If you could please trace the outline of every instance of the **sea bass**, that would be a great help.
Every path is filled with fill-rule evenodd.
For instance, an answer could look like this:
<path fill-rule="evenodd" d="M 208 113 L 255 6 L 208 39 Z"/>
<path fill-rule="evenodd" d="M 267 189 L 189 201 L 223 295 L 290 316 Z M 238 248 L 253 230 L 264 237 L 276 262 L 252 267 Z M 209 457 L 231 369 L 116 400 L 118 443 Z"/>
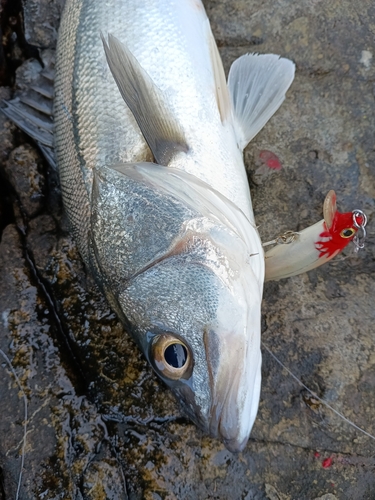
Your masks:
<path fill-rule="evenodd" d="M 245 55 L 233 63 L 226 83 L 221 59 L 201 0 L 67 0 L 61 24 L 57 53 L 54 114 L 55 120 L 55 145 L 64 203 L 80 253 L 115 311 L 131 333 L 157 374 L 173 391 L 188 416 L 207 433 L 222 440 L 230 451 L 240 451 L 245 447 L 257 413 L 261 385 L 260 312 L 264 275 L 264 254 L 255 223 L 242 154 L 244 148 L 280 106 L 294 77 L 294 63 L 275 55 Z"/>
<path fill-rule="evenodd" d="M 256 414 L 260 387 L 259 316 L 263 274 L 260 243 L 256 230 L 242 160 L 242 149 L 279 106 L 293 77 L 294 63 L 273 55 L 246 55 L 233 64 L 226 84 L 220 59 L 201 2 L 147 2 L 147 9 L 132 2 L 88 2 L 67 1 L 59 45 L 56 112 L 58 157 L 66 206 L 82 256 L 125 325 L 130 329 L 157 373 L 172 389 L 183 404 L 188 415 L 207 432 L 223 439 L 229 449 L 237 451 L 244 447 Z M 265 280 L 274 280 L 296 275 L 328 262 L 353 240 L 356 252 L 365 245 L 367 216 L 360 210 L 344 213 L 337 211 L 335 192 L 329 191 L 323 206 L 324 220 L 302 231 L 289 231 L 262 245 L 268 250 L 265 254 Z M 0 110 L 36 141 L 52 168 L 56 169 L 52 116 L 53 56 L 43 53 L 44 68 L 30 86 Z M 262 160 L 268 168 L 282 168 L 274 153 L 265 151 Z M 98 39 L 102 33 L 103 47 Z"/>

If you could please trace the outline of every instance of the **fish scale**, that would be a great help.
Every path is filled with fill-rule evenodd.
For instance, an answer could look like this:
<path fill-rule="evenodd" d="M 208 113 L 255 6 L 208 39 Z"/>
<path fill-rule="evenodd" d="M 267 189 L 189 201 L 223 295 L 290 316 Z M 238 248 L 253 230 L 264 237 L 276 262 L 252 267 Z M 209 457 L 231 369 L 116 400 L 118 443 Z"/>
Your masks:
<path fill-rule="evenodd" d="M 123 161 L 133 161 L 152 158 L 148 149 L 132 115 L 119 94 L 113 79 L 101 77 L 103 70 L 107 66 L 103 58 L 103 51 L 99 36 L 101 27 L 108 23 L 116 23 L 121 26 L 118 16 L 111 16 L 99 5 L 94 9 L 87 9 L 88 2 L 73 0 L 67 2 L 60 28 L 56 72 L 54 114 L 58 132 L 55 135 L 55 145 L 63 193 L 64 203 L 80 253 L 87 264 L 89 260 L 88 239 L 88 231 L 90 219 L 90 203 L 92 180 L 92 169 L 94 165 Z M 92 50 L 87 55 L 87 46 Z M 100 122 L 95 118 L 101 116 Z M 83 27 L 88 24 L 89 30 Z"/>
<path fill-rule="evenodd" d="M 59 69 L 55 79 L 55 91 L 54 112 L 55 120 L 61 123 L 61 134 L 55 134 L 55 153 L 59 161 L 59 168 L 60 182 L 65 188 L 63 193 L 64 205 L 68 215 L 73 233 L 83 259 L 88 262 L 88 225 L 90 214 L 89 200 L 81 169 L 73 125 L 73 96 L 72 91 L 73 87 L 74 67 L 73 63 L 77 45 L 76 36 L 79 20 L 79 15 L 81 8 L 80 2 L 71 2 L 66 4 L 65 16 L 60 27 L 61 33 L 59 45 L 60 49 L 64 54 L 64 58 L 59 58 Z"/>
<path fill-rule="evenodd" d="M 177 119 L 184 127 L 189 145 L 195 152 L 195 158 L 199 158 L 199 164 L 192 160 L 184 169 L 210 183 L 238 206 L 252 219 L 251 203 L 240 151 L 217 118 L 218 113 L 213 91 L 207 93 L 207 87 L 214 86 L 211 69 L 207 68 L 206 75 L 198 75 L 186 54 L 186 45 L 177 20 L 184 16 L 170 7 L 170 23 L 165 5 L 174 3 L 161 1 L 148 2 L 147 15 L 138 2 L 113 1 L 108 7 L 106 2 L 75 1 L 68 2 L 60 31 L 58 51 L 63 57 L 57 57 L 57 74 L 62 76 L 56 80 L 55 120 L 57 124 L 56 145 L 59 158 L 60 129 L 73 126 L 65 121 L 64 127 L 59 126 L 67 102 L 71 101 L 71 111 L 78 120 L 74 125 L 74 135 L 78 143 L 75 163 L 80 162 L 89 194 L 92 182 L 90 171 L 92 165 L 149 160 L 151 154 L 133 117 L 118 92 L 107 65 L 99 34 L 111 33 L 128 44 L 141 64 L 145 61 L 144 65 L 151 77 L 170 99 Z M 208 49 L 191 44 L 194 49 L 192 58 L 198 67 L 206 67 L 209 62 Z M 174 80 L 181 75 L 186 83 L 183 94 L 176 92 Z M 62 69 L 59 65 L 74 61 L 73 74 L 70 68 Z M 167 60 L 164 55 L 165 51 L 175 51 Z M 63 147 L 60 164 L 65 163 L 65 152 Z M 78 27 L 76 33 L 72 28 L 78 20 Z M 191 40 L 202 34 L 190 34 Z M 233 151 L 237 161 L 233 163 Z M 142 39 L 142 44 L 136 42 Z"/>

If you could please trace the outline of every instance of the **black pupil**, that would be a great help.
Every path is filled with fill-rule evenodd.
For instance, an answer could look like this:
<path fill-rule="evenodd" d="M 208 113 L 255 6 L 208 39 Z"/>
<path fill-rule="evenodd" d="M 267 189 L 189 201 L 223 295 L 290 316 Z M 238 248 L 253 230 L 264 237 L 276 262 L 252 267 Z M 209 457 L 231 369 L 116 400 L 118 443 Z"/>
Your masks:
<path fill-rule="evenodd" d="M 164 354 L 165 361 L 172 367 L 177 368 L 182 368 L 185 364 L 187 360 L 187 350 L 183 345 L 179 343 L 174 343 L 176 344 L 171 344 L 165 349 Z"/>
<path fill-rule="evenodd" d="M 351 229 L 347 229 L 345 230 L 344 231 L 344 236 L 347 237 L 351 236 L 353 233 Z"/>

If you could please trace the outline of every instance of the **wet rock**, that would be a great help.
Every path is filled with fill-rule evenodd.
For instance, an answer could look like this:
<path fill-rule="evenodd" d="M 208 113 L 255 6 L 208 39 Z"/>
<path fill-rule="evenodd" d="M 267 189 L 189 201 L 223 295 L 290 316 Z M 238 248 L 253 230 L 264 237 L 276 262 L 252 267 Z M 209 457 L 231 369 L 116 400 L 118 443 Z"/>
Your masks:
<path fill-rule="evenodd" d="M 28 43 L 39 48 L 53 48 L 56 44 L 58 27 L 65 0 L 23 0 L 24 20 L 25 38 Z"/>
<path fill-rule="evenodd" d="M 338 500 L 336 496 L 332 494 L 328 493 L 329 494 L 326 494 L 318 498 L 313 499 L 315 500 Z"/>
<path fill-rule="evenodd" d="M 1 113 L 0 114 L 0 130 L 1 142 L 0 159 L 0 163 L 3 163 L 14 146 L 14 134 L 15 128 L 14 124 Z M 10 88 L 4 87 L 0 87 L 0 101 L 10 99 L 11 95 L 11 92 Z"/>
<path fill-rule="evenodd" d="M 88 500 L 101 500 L 105 499 L 110 500 L 115 500 L 125 498 L 126 485 L 124 486 L 125 477 L 121 473 L 116 463 L 113 459 L 111 463 L 103 460 L 91 463 L 85 472 L 83 483 L 83 491 L 84 497 Z"/>
<path fill-rule="evenodd" d="M 10 152 L 14 147 L 15 143 L 14 138 L 15 127 L 9 119 L 8 119 L 0 112 L 0 157 L 0 236 L 2 230 L 10 221 L 10 198 L 9 187 L 6 182 L 3 167 L 5 160 L 7 159 Z M 0 87 L 0 101 L 4 99 L 9 99 L 11 96 L 11 90 L 6 87 Z"/>
<path fill-rule="evenodd" d="M 49 309 L 50 305 L 32 283 L 23 254 L 21 239 L 16 228 L 10 225 L 4 231 L 0 247 L 0 346 L 1 350 L 0 405 L 0 467 L 3 475 L 6 498 L 15 498 L 20 473 L 25 419 L 23 393 L 27 400 L 27 434 L 25 444 L 25 459 L 21 484 L 20 499 L 43 498 L 53 499 L 62 498 L 81 498 L 79 490 L 83 475 L 96 466 L 91 466 L 102 447 L 107 449 L 106 466 L 105 470 L 112 482 L 108 489 L 114 488 L 118 493 L 117 498 L 125 498 L 123 487 L 121 467 L 110 447 L 106 425 L 92 404 L 83 396 L 78 395 L 71 382 L 76 368 L 67 359 L 64 363 L 60 357 L 61 352 L 54 339 L 54 321 Z M 8 357 L 23 389 L 18 386 L 3 354 Z"/>
<path fill-rule="evenodd" d="M 6 63 L 6 58 L 4 48 L 2 44 L 0 47 L 0 80 L 2 83 L 6 81 L 7 77 L 6 70 L 7 70 Z M 3 7 L 0 3 L 0 17 L 3 13 L 4 8 Z M 1 39 L 3 38 L 3 34 L 1 26 L 0 27 L 0 35 Z"/>
<path fill-rule="evenodd" d="M 20 0 L 1 0 L 0 5 L 0 33 L 1 37 L 0 58 L 0 85 L 7 85 L 14 81 L 13 74 L 14 70 L 25 58 L 22 52 L 21 46 L 24 40 L 21 18 L 22 17 Z"/>
<path fill-rule="evenodd" d="M 13 367 L 17 372 L 24 391 L 28 398 L 31 390 L 28 386 L 28 380 L 35 389 L 36 359 L 32 360 L 34 351 L 40 353 L 40 347 L 46 347 L 50 343 L 47 333 L 49 327 L 36 319 L 40 308 L 36 288 L 30 283 L 22 256 L 22 249 L 18 232 L 14 226 L 8 226 L 3 233 L 0 249 L 0 279 L 1 287 L 0 292 L 1 310 L 0 337 L 0 347 L 12 362 Z M 5 360 L 1 354 L 1 365 L 2 375 L 0 379 L 1 428 L 0 459 L 4 480 L 4 489 L 7 496 L 15 498 L 15 494 L 21 465 L 23 426 L 25 421 L 24 412 L 24 403 L 22 394 Z M 53 450 L 54 440 L 50 433 L 49 423 L 50 419 L 49 411 L 38 404 L 39 397 L 32 402 L 28 403 L 29 427 L 34 430 L 26 444 L 26 451 L 28 455 L 28 470 L 34 453 L 38 455 L 41 462 Z M 41 335 L 39 345 L 35 342 L 34 329 L 37 323 Z M 43 443 L 38 437 L 35 443 L 35 448 L 30 445 L 36 439 L 35 424 L 38 429 L 38 435 L 43 438 Z M 30 492 L 27 496 L 23 490 L 21 498 L 31 498 Z M 47 420 L 42 424 L 43 419 Z"/>
<path fill-rule="evenodd" d="M 17 90 L 22 91 L 28 90 L 31 84 L 34 84 L 38 78 L 41 71 L 42 67 L 39 61 L 35 59 L 29 59 L 16 69 L 16 84 Z"/>
<path fill-rule="evenodd" d="M 56 233 L 57 229 L 56 223 L 52 216 L 44 214 L 31 220 L 28 226 L 28 233 L 27 237 L 28 247 L 32 254 L 33 261 L 38 272 L 42 272 L 48 265 L 52 250 L 57 242 L 57 237 Z"/>
<path fill-rule="evenodd" d="M 287 500 L 288 497 L 285 495 L 279 492 L 271 485 L 266 483 L 265 486 L 265 492 L 268 500 Z"/>
<path fill-rule="evenodd" d="M 7 162 L 4 169 L 9 181 L 19 198 L 23 210 L 28 218 L 32 218 L 42 209 L 44 202 L 44 188 L 45 180 L 42 171 L 42 167 L 40 155 L 30 146 L 26 144 L 20 146 L 12 151 Z"/>

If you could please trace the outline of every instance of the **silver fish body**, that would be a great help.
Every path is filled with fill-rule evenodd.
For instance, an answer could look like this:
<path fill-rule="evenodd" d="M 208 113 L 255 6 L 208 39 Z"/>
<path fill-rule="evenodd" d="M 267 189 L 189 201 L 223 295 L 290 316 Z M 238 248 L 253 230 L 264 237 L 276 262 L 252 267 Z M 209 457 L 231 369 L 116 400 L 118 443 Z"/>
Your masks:
<path fill-rule="evenodd" d="M 293 77 L 292 62 L 272 56 L 247 56 L 231 72 L 227 91 L 220 59 L 201 0 L 67 0 L 59 36 L 55 90 L 56 151 L 65 207 L 82 257 L 103 289 L 111 305 L 132 333 L 156 372 L 171 388 L 181 402 L 186 413 L 205 431 L 222 439 L 230 450 L 239 451 L 246 445 L 257 411 L 260 389 L 260 310 L 264 273 L 264 255 L 254 221 L 249 190 L 242 158 L 242 149 L 280 105 Z M 251 81 L 248 74 L 251 67 L 259 79 Z M 110 42 L 102 44 L 100 33 Z"/>

